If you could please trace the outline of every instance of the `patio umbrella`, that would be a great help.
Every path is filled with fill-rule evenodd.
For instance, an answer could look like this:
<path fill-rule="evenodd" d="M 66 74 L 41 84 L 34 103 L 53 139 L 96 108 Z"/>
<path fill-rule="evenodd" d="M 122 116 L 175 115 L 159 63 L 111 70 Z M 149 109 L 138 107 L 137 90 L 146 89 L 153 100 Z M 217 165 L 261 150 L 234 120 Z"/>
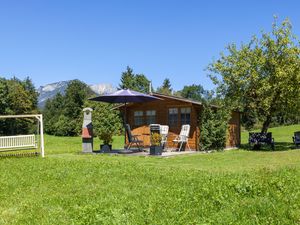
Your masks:
<path fill-rule="evenodd" d="M 126 104 L 129 103 L 147 102 L 157 100 L 163 100 L 154 96 L 142 93 L 128 89 L 122 89 L 110 94 L 108 94 L 102 95 L 97 97 L 91 98 L 88 100 L 97 101 L 98 101 L 110 103 L 123 103 L 125 104 L 124 121 L 124 126 L 126 123 Z M 125 137 L 126 135 L 126 129 L 125 131 Z"/>

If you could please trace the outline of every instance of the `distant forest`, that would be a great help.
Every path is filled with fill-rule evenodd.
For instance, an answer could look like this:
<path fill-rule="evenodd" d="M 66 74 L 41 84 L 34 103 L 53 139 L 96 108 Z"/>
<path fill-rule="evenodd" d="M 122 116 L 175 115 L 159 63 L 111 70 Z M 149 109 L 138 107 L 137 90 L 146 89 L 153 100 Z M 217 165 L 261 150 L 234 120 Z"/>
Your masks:
<path fill-rule="evenodd" d="M 95 96 L 95 94 L 88 85 L 83 82 L 78 80 L 74 80 L 69 83 L 63 95 L 59 93 L 53 98 L 47 100 L 43 109 L 38 109 L 38 94 L 30 78 L 29 77 L 24 80 L 20 80 L 15 77 L 11 79 L 0 78 L 0 115 L 7 115 L 28 114 L 43 113 L 44 119 L 45 133 L 60 136 L 76 136 L 81 133 L 82 119 L 82 109 L 85 107 L 91 107 L 96 108 L 99 103 L 88 101 L 88 98 Z M 213 99 L 213 92 L 206 90 L 200 85 L 196 85 L 184 86 L 182 90 L 177 91 L 173 90 L 170 79 L 165 78 L 161 86 L 152 91 L 168 95 L 173 95 L 200 101 Z M 117 88 L 127 88 L 145 93 L 148 93 L 150 81 L 144 74 L 135 74 L 132 68 L 128 67 L 121 75 L 120 83 Z M 0 135 L 19 134 L 32 132 L 37 129 L 32 119 L 25 120 L 7 119 L 5 120 L 0 120 Z"/>

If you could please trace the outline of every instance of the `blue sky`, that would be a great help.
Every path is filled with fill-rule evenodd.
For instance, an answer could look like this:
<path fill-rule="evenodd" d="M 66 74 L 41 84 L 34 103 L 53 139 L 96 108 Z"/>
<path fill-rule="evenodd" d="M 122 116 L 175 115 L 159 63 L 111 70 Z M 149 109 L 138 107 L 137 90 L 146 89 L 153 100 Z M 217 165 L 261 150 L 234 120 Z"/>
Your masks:
<path fill-rule="evenodd" d="M 226 45 L 233 42 L 238 44 L 249 41 L 252 35 L 257 34 L 262 30 L 270 31 L 274 13 L 278 16 L 280 21 L 287 17 L 292 21 L 294 34 L 300 37 L 300 1 L 281 0 L 266 1 L 193 1 L 183 0 L 119 1 L 94 1 L 88 0 L 84 1 L 26 0 L 22 1 L 6 0 L 0 0 L 0 76 L 8 78 L 15 76 L 21 79 L 27 76 L 31 77 L 36 87 L 49 83 L 63 80 L 78 79 L 90 84 L 99 83 L 111 83 L 115 86 L 119 84 L 121 74 L 128 64 L 137 73 L 144 73 L 153 83 L 154 87 L 160 86 L 166 76 L 170 79 L 174 89 L 179 90 L 185 85 L 194 84 L 201 84 L 208 89 L 214 88 L 205 69 L 212 60 L 217 58 Z"/>

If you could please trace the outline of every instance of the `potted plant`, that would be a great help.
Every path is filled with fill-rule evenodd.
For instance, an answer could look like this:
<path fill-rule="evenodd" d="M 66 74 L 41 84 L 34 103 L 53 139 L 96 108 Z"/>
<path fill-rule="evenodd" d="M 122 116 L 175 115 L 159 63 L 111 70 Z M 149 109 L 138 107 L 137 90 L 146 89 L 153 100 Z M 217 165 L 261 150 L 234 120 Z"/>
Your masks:
<path fill-rule="evenodd" d="M 114 133 L 108 133 L 102 132 L 98 134 L 99 139 L 102 140 L 103 144 L 100 144 L 100 150 L 105 152 L 108 151 L 112 150 L 113 134 Z"/>
<path fill-rule="evenodd" d="M 162 136 L 158 133 L 152 133 L 151 136 L 151 142 L 150 151 L 150 155 L 160 155 L 162 154 L 163 146 L 161 144 Z"/>
<path fill-rule="evenodd" d="M 101 141 L 102 142 L 100 145 L 100 150 L 104 152 L 110 151 L 112 149 L 113 135 L 117 135 L 121 128 L 121 123 L 120 118 L 117 112 L 116 111 L 111 109 L 112 107 L 111 105 L 103 103 L 99 103 L 95 108 L 94 113 L 94 127 L 95 133 Z"/>

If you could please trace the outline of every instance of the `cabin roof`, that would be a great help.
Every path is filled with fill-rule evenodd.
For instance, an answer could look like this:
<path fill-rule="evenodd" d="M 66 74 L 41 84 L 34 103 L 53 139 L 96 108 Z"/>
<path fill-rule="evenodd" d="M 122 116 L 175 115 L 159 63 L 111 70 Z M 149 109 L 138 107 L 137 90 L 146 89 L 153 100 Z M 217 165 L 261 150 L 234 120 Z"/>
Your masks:
<path fill-rule="evenodd" d="M 166 99 L 170 99 L 193 104 L 197 106 L 202 106 L 203 104 L 203 103 L 198 101 L 181 97 L 168 95 L 158 93 L 154 92 L 153 93 L 149 94 L 159 98 L 161 98 L 163 102 Z M 114 107 L 112 108 L 115 109 L 122 108 L 124 105 L 125 104 L 120 104 Z M 134 103 L 129 103 L 128 106 L 129 108 L 132 105 L 136 104 Z M 218 108 L 218 106 L 212 105 L 210 106 Z"/>
<path fill-rule="evenodd" d="M 176 100 L 188 103 L 191 103 L 199 106 L 203 106 L 203 103 L 199 101 L 194 100 L 181 97 L 176 96 L 172 96 L 158 93 L 155 92 L 151 94 L 154 95 L 152 96 L 163 98 L 173 99 Z M 213 108 L 219 108 L 219 106 L 211 104 L 209 105 Z"/>
<path fill-rule="evenodd" d="M 190 103 L 199 106 L 203 106 L 203 103 L 202 103 L 198 101 L 193 100 L 181 97 L 176 96 L 172 96 L 158 93 L 154 92 L 149 95 L 152 95 L 156 97 L 163 98 L 164 98 L 176 100 L 183 102 Z M 112 108 L 113 109 L 119 109 L 125 106 L 123 105 L 125 104 L 119 104 Z M 210 104 L 211 107 L 214 108 L 220 108 L 219 106 Z M 136 103 L 129 103 L 128 106 L 129 107 L 135 104 Z M 240 111 L 238 110 L 234 110 L 232 111 L 240 113 Z M 161 100 L 164 101 L 163 99 Z"/>
<path fill-rule="evenodd" d="M 166 98 L 180 101 L 188 103 L 192 103 L 193 104 L 202 106 L 204 104 L 198 101 L 193 100 L 181 97 L 167 95 L 158 93 L 152 93 L 150 94 L 156 97 L 165 98 Z"/>

